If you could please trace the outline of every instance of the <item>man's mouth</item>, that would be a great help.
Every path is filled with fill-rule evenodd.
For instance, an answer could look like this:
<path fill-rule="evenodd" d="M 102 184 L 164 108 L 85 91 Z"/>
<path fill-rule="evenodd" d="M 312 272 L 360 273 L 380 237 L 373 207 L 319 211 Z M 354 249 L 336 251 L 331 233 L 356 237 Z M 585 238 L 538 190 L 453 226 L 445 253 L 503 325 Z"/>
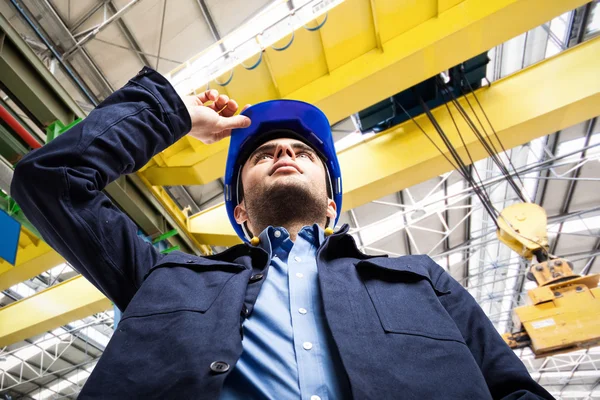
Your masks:
<path fill-rule="evenodd" d="M 270 176 L 276 173 L 282 173 L 286 174 L 297 173 L 302 173 L 302 172 L 297 164 L 291 161 L 284 160 L 280 160 L 275 163 L 271 169 L 269 174 Z"/>

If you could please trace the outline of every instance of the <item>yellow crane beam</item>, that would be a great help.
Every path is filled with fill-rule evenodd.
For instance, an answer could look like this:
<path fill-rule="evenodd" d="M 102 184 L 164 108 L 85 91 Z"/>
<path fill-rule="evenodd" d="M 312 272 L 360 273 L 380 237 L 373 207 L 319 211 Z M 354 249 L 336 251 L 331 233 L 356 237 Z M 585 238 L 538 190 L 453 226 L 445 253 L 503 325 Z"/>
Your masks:
<path fill-rule="evenodd" d="M 493 83 L 491 87 L 478 90 L 477 96 L 506 148 L 517 146 L 533 139 L 570 126 L 598 115 L 600 108 L 600 77 L 596 66 L 600 64 L 600 37 L 589 41 L 503 79 Z M 349 209 L 450 171 L 452 167 L 437 151 L 412 122 L 406 122 L 339 153 L 344 177 L 344 207 Z M 0 309 L 0 347 L 110 307 L 110 303 L 100 295 L 98 291 L 82 277 L 76 277 L 36 295 Z M 187 219 L 187 227 L 199 242 L 217 245 L 231 245 L 239 241 L 230 225 L 222 204 Z M 464 159 L 466 154 L 452 125 L 445 107 L 432 111 Z M 461 121 L 460 128 L 470 152 L 478 160 L 487 156 L 474 136 Z M 432 137 L 436 134 L 427 119 L 421 116 L 416 119 Z M 170 212 L 182 212 L 174 209 Z"/>
<path fill-rule="evenodd" d="M 586 3 L 585 0 L 548 1 L 544 0 L 428 0 L 412 1 L 370 0 L 347 0 L 329 12 L 328 20 L 320 30 L 311 32 L 301 28 L 295 32 L 294 43 L 282 53 L 269 48 L 263 53 L 263 62 L 250 72 L 240 65 L 234 68 L 232 82 L 223 88 L 213 81 L 211 85 L 243 104 L 281 98 L 299 99 L 317 105 L 325 112 L 332 124 L 383 99 L 415 85 L 442 71 L 492 48 L 567 11 Z M 227 139 L 216 145 L 207 146 L 185 137 L 176 145 L 156 156 L 142 172 L 151 185 L 194 185 L 205 184 L 222 176 L 228 145 Z M 283 46 L 291 39 L 289 35 L 276 45 Z M 256 59 L 246 60 L 247 66 L 253 65 Z M 227 81 L 229 72 L 218 81 Z"/>
<path fill-rule="evenodd" d="M 22 227 L 18 247 L 16 261 L 14 266 L 4 260 L 0 260 L 0 291 L 8 288 L 18 283 L 32 278 L 64 262 L 64 258 L 61 256 L 42 240 L 38 238 L 24 227 Z"/>
<path fill-rule="evenodd" d="M 111 308 L 111 302 L 82 276 L 77 276 L 27 298 L 13 303 L 0 309 L 0 348 L 53 329 L 73 321 Z"/>
<path fill-rule="evenodd" d="M 503 145 L 508 149 L 561 129 L 568 127 L 598 115 L 600 108 L 600 76 L 596 67 L 600 61 L 600 38 L 596 38 L 493 83 L 491 87 L 479 89 L 476 94 L 493 125 Z M 338 153 L 343 176 L 344 210 L 348 210 L 432 178 L 453 169 L 450 165 L 412 121 L 408 121 Z M 224 206 L 221 204 L 190 217 L 188 221 L 188 228 L 199 242 L 227 246 L 239 242 L 227 218 Z M 450 105 L 471 156 L 477 161 L 488 156 L 475 136 L 453 106 Z M 445 105 L 433 110 L 433 114 L 443 128 L 463 159 L 468 158 Z M 435 141 L 440 148 L 445 148 L 425 114 L 415 119 Z M 460 99 L 462 106 L 469 111 L 466 99 Z M 491 141 L 499 148 L 497 140 L 492 136 Z M 469 95 L 471 104 L 475 104 L 473 97 Z M 477 116 L 484 118 L 480 110 Z M 473 113 L 469 113 L 474 121 Z"/>

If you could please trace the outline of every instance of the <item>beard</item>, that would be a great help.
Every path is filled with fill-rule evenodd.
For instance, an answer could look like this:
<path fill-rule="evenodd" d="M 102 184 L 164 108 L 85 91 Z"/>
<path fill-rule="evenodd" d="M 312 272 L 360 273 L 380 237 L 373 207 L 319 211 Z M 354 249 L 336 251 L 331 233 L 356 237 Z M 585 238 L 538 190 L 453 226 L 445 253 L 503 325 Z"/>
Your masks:
<path fill-rule="evenodd" d="M 244 198 L 249 219 L 252 225 L 259 232 L 252 232 L 256 235 L 269 226 L 284 227 L 289 231 L 291 227 L 309 226 L 315 223 L 324 226 L 327 218 L 328 196 L 325 188 L 320 185 L 300 181 L 289 176 L 284 182 L 276 182 L 270 185 L 259 184 L 248 188 L 244 187 Z"/>

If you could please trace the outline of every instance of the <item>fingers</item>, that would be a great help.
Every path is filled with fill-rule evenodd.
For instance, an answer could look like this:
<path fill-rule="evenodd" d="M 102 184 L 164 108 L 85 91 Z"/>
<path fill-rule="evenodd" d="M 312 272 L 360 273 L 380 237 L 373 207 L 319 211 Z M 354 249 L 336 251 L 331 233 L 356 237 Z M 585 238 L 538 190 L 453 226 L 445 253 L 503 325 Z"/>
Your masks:
<path fill-rule="evenodd" d="M 229 117 L 220 117 L 218 124 L 218 131 L 229 131 L 232 129 L 245 128 L 251 125 L 251 121 L 248 117 L 241 115 L 237 115 Z M 231 133 L 228 132 L 227 136 Z"/>
<path fill-rule="evenodd" d="M 231 98 L 224 108 L 222 108 L 220 114 L 225 117 L 230 117 L 234 115 L 237 111 L 238 109 L 238 105 L 236 101 L 232 99 Z"/>
<path fill-rule="evenodd" d="M 208 101 L 215 101 L 219 96 L 219 95 L 218 91 L 214 89 L 210 89 L 198 95 L 198 99 L 203 103 L 205 103 Z"/>
<path fill-rule="evenodd" d="M 218 97 L 214 102 L 212 106 L 209 107 L 213 108 L 217 113 L 222 112 L 222 111 L 227 105 L 230 99 L 227 95 L 220 94 Z"/>

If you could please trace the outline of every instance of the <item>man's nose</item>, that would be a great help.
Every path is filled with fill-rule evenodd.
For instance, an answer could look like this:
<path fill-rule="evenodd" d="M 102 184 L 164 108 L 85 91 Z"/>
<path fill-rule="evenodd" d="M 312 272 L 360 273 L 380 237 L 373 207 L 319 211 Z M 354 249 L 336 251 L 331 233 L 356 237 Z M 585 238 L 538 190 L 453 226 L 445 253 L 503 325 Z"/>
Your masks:
<path fill-rule="evenodd" d="M 282 158 L 287 157 L 292 158 L 290 159 L 295 160 L 295 153 L 293 149 L 289 144 L 285 143 L 279 143 L 276 148 L 274 159 L 275 162 Z"/>

